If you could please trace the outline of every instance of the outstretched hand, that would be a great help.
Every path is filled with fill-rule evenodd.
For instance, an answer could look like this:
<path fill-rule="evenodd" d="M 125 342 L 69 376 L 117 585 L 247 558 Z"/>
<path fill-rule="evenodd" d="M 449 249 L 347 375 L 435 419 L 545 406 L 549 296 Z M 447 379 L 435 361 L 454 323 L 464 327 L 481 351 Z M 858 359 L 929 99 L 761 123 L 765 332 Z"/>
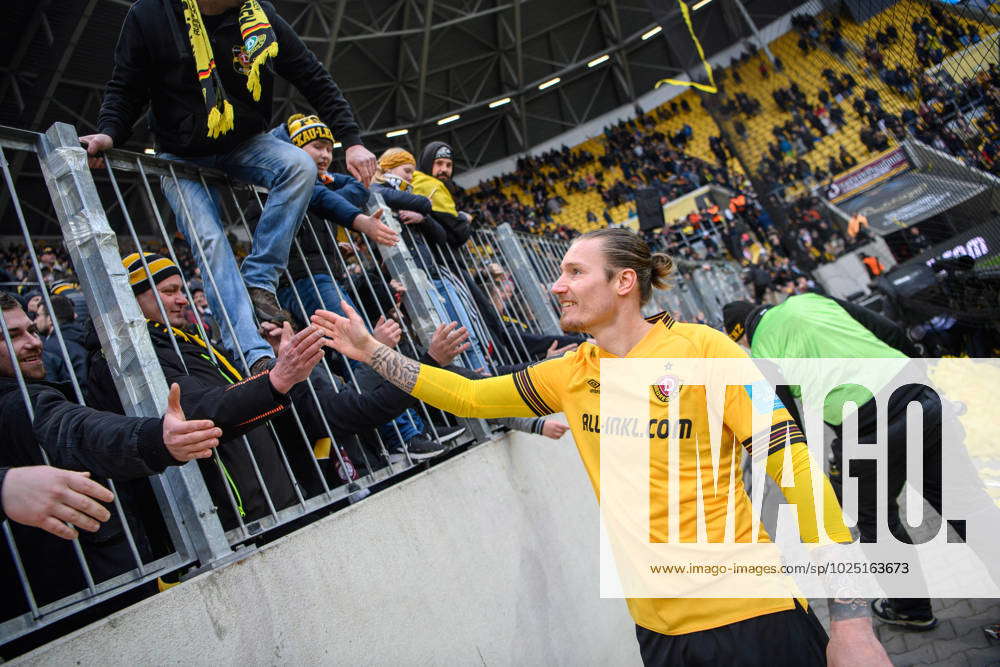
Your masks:
<path fill-rule="evenodd" d="M 322 358 L 324 345 L 321 331 L 315 327 L 310 326 L 293 335 L 291 325 L 285 322 L 282 328 L 275 365 L 270 371 L 269 380 L 276 391 L 285 394 L 296 384 L 305 380 Z"/>
<path fill-rule="evenodd" d="M 546 352 L 546 358 L 550 358 L 559 357 L 566 353 L 577 349 L 578 344 L 574 343 L 569 344 L 562 347 L 558 347 L 559 340 L 555 338 Z"/>
<path fill-rule="evenodd" d="M 316 310 L 311 317 L 311 321 L 326 336 L 325 344 L 349 358 L 369 364 L 372 352 L 380 345 L 368 332 L 362 319 L 358 314 L 346 301 L 342 301 L 341 306 L 347 317 L 343 317 L 334 312 L 323 310 Z"/>
<path fill-rule="evenodd" d="M 543 425 L 542 430 L 542 435 L 551 439 L 557 440 L 561 438 L 569 428 L 568 426 L 557 421 L 553 420 L 546 420 Z"/>
<path fill-rule="evenodd" d="M 111 502 L 115 498 L 110 490 L 90 479 L 90 473 L 70 471 L 43 465 L 11 468 L 4 476 L 0 502 L 7 517 L 18 523 L 39 528 L 61 538 L 74 539 L 78 536 L 77 528 L 91 532 L 97 531 L 101 523 L 110 519 L 110 512 L 96 501 Z"/>
<path fill-rule="evenodd" d="M 180 386 L 175 383 L 170 386 L 167 408 L 163 418 L 163 439 L 165 447 L 174 459 L 180 462 L 186 462 L 193 459 L 210 457 L 212 448 L 218 446 L 222 431 L 210 420 L 187 420 L 180 403 Z"/>
<path fill-rule="evenodd" d="M 428 354 L 442 367 L 449 365 L 456 357 L 469 348 L 468 338 L 469 334 L 465 326 L 459 327 L 457 323 L 453 321 L 445 324 L 438 325 L 428 348 Z"/>
<path fill-rule="evenodd" d="M 373 337 L 379 342 L 391 348 L 395 348 L 399 343 L 402 333 L 402 329 L 398 323 L 392 319 L 387 319 L 383 314 L 379 319 L 373 328 Z"/>
<path fill-rule="evenodd" d="M 381 220 L 383 213 L 383 209 L 377 209 L 373 215 L 360 214 L 354 219 L 353 226 L 354 231 L 362 233 L 376 243 L 382 245 L 389 246 L 393 246 L 397 244 L 399 240 L 399 235 L 390 227 Z"/>

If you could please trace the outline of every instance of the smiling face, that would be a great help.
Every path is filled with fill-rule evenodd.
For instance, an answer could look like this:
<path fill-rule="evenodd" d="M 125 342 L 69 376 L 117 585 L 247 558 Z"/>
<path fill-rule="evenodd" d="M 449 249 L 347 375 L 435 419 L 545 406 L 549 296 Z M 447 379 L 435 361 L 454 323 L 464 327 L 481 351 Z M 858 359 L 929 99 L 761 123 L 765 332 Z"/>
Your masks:
<path fill-rule="evenodd" d="M 317 172 L 320 177 L 327 172 L 328 168 L 332 161 L 333 151 L 333 144 L 329 141 L 325 139 L 316 139 L 302 147 L 313 159 L 317 167 Z"/>
<path fill-rule="evenodd" d="M 621 271 L 613 272 L 609 280 L 601 239 L 585 239 L 572 244 L 561 262 L 561 275 L 550 290 L 557 296 L 561 307 L 560 324 L 563 330 L 569 332 L 593 332 L 603 324 L 614 320 L 621 299 L 617 288 Z"/>
<path fill-rule="evenodd" d="M 20 305 L 2 312 L 14 349 L 14 356 L 17 360 L 21 371 L 26 380 L 40 380 L 45 378 L 45 367 L 42 359 L 43 345 L 37 333 L 35 326 L 20 307 Z M 16 377 L 16 373 L 11 360 L 10 351 L 4 341 L 0 338 L 0 377 Z"/>
<path fill-rule="evenodd" d="M 183 292 L 181 276 L 172 275 L 157 284 L 156 288 L 165 310 L 171 326 L 182 327 L 188 325 L 185 316 L 185 308 L 189 303 Z M 144 315 L 147 319 L 163 324 L 163 318 L 156 301 L 156 297 L 153 290 L 147 290 L 135 297 Z"/>

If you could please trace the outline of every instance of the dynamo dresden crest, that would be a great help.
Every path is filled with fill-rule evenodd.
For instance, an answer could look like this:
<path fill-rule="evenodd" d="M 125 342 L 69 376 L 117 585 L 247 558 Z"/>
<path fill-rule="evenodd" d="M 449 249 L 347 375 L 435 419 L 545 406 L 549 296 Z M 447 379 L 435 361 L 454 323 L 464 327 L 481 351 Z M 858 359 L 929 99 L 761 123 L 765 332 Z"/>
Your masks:
<path fill-rule="evenodd" d="M 656 400 L 666 403 L 676 394 L 680 387 L 680 379 L 674 375 L 668 374 L 660 377 L 657 381 L 651 388 L 652 393 Z"/>

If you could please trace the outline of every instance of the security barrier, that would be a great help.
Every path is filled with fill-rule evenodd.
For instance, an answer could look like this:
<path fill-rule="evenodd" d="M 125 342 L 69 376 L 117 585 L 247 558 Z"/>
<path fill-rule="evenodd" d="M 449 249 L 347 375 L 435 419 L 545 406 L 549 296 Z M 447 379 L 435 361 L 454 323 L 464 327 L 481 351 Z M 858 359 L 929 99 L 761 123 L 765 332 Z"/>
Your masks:
<path fill-rule="evenodd" d="M 23 597 L 8 591 L 0 620 L 0 644 L 180 569 L 185 577 L 246 557 L 269 531 L 319 510 L 365 497 L 372 487 L 422 465 L 409 451 L 414 431 L 455 449 L 490 440 L 500 428 L 526 428 L 523 420 L 459 420 L 419 403 L 376 429 L 331 421 L 330 402 L 370 401 L 381 381 L 368 370 L 331 354 L 325 357 L 289 402 L 287 411 L 223 443 L 243 465 L 252 488 L 240 488 L 217 450 L 210 459 L 167 467 L 161 475 L 107 482 L 114 494 L 114 534 L 85 535 L 71 542 L 52 541 L 71 550 L 82 584 L 74 589 L 35 594 L 41 582 L 34 560 L 45 551 L 24 552 L 21 536 L 42 532 L 3 521 L 3 532 L 11 563 L 9 581 L 23 590 Z M 218 209 L 229 236 L 253 238 L 252 221 L 264 210 L 263 192 L 213 170 L 117 150 L 109 152 L 101 169 L 91 171 L 74 127 L 57 122 L 44 135 L 0 127 L 0 153 L 4 182 L 34 274 L 20 284 L 46 285 L 53 272 L 39 258 L 8 161 L 14 155 L 38 163 L 92 324 L 125 416 L 158 417 L 166 410 L 168 384 L 146 320 L 135 298 L 121 258 L 127 251 L 153 249 L 177 264 L 196 336 L 162 325 L 172 353 L 188 373 L 182 346 L 198 343 L 203 358 L 231 383 L 243 383 L 251 369 L 239 341 L 233 310 L 247 304 L 218 300 L 225 276 L 208 260 L 220 241 L 187 224 L 182 242 L 178 222 L 162 191 L 169 189 L 183 218 L 191 220 L 192 194 L 204 188 Z M 291 257 L 305 266 L 305 279 L 284 270 L 279 289 L 284 305 L 302 322 L 311 307 L 340 309 L 340 297 L 353 304 L 369 328 L 394 317 L 402 323 L 401 352 L 417 358 L 429 347 L 437 325 L 456 319 L 470 330 L 472 347 L 453 362 L 467 374 L 496 374 L 543 359 L 547 350 L 573 341 L 563 338 L 551 288 L 569 242 L 513 232 L 509 225 L 471 231 L 467 244 L 437 246 L 430 255 L 420 251 L 411 225 L 401 225 L 376 192 L 369 201 L 368 211 L 382 210 L 382 220 L 401 235 L 397 246 L 374 246 L 366 237 L 339 230 L 329 221 L 307 214 L 292 244 Z M 654 292 L 655 309 L 668 309 L 682 319 L 721 324 L 721 304 L 744 296 L 739 267 L 722 262 L 682 263 L 673 290 Z M 75 373 L 59 319 L 53 316 L 51 335 L 67 368 L 72 402 L 93 404 L 95 389 Z M 28 422 L 35 421 L 33 385 L 16 362 L 11 365 Z M 211 319 L 195 299 L 194 278 L 200 278 L 209 297 Z M 13 359 L 17 352 L 6 319 L 0 316 L 6 354 Z M 129 562 L 102 563 L 110 540 Z M 162 324 L 171 318 L 158 290 L 151 289 Z M 36 460 L 47 464 L 57 443 L 44 443 Z M 309 266 L 307 247 L 319 249 L 321 271 Z M 39 292 L 47 314 L 55 313 L 48 289 Z M 148 260 L 139 252 L 143 272 L 151 276 Z M 22 461 L 1 461 L 0 465 L 27 465 Z M 113 232 L 108 216 L 113 213 L 118 233 Z"/>

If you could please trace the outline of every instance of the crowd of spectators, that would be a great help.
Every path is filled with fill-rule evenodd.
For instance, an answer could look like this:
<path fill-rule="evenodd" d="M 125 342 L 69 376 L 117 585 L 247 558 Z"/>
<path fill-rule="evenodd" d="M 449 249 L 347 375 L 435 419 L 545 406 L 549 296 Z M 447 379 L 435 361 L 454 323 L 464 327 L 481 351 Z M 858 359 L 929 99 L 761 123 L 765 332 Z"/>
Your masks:
<path fill-rule="evenodd" d="M 435 210 L 440 195 L 425 196 L 394 189 L 390 162 L 373 183 L 406 226 L 403 233 L 433 285 L 442 291 L 442 320 L 458 322 L 436 332 L 428 348 L 415 347 L 401 332 L 419 327 L 406 308 L 406 286 L 392 279 L 363 233 L 348 228 L 330 247 L 308 245 L 306 229 L 299 233 L 306 263 L 289 267 L 296 286 L 281 282 L 278 296 L 284 306 L 299 298 L 308 310 L 292 315 L 296 331 L 262 319 L 259 330 L 273 350 L 273 365 L 260 374 L 245 371 L 242 349 L 226 347 L 224 314 L 207 299 L 198 262 L 183 238 L 145 242 L 143 252 L 151 277 L 125 241 L 123 262 L 166 379 L 182 387 L 178 401 L 189 420 L 199 420 L 220 431 L 195 454 L 225 529 L 234 530 L 295 503 L 295 490 L 311 496 L 407 458 L 418 461 L 437 456 L 465 429 L 437 411 L 418 413 L 411 398 L 363 367 L 354 367 L 323 347 L 308 319 L 312 308 L 340 309 L 339 297 L 309 295 L 306 283 L 320 288 L 331 278 L 334 291 L 370 319 L 377 339 L 426 361 L 473 373 L 502 372 L 525 351 L 535 360 L 563 352 L 583 339 L 575 336 L 541 336 L 531 332 L 529 313 L 516 292 L 511 274 L 498 262 L 481 263 L 472 274 L 452 253 L 463 253 L 470 229 L 467 217 L 443 232 L 448 212 Z M 95 326 L 86 315 L 78 317 L 72 297 L 83 294 L 64 247 L 56 242 L 34 248 L 43 282 L 39 284 L 30 251 L 21 243 L 0 248 L 4 318 L 15 344 L 14 356 L 0 341 L 0 400 L 23 411 L 14 365 L 3 361 L 18 358 L 30 392 L 38 379 L 65 388 L 75 382 L 91 411 L 79 414 L 102 424 L 106 414 L 123 412 Z M 170 550 L 146 476 L 182 462 L 173 449 L 136 454 L 132 466 L 101 463 L 117 437 L 111 432 L 100 446 L 74 440 L 70 457 L 49 455 L 53 465 L 90 470 L 102 485 L 108 477 L 127 490 L 124 523 L 109 512 L 96 537 L 83 536 L 84 553 L 109 565 L 91 572 L 99 583 L 135 565 L 120 536 L 126 522 L 145 562 L 160 557 Z M 78 576 L 71 551 L 64 554 L 34 528 L 16 531 L 23 555 L 38 560 L 35 548 L 58 551 L 60 559 L 39 559 L 67 570 L 64 576 L 30 566 L 27 575 L 42 605 L 76 590 Z M 499 425 L 558 438 L 566 428 L 553 420 L 512 418 L 498 421 Z M 415 160 L 398 166 L 417 180 L 431 178 L 438 187 L 449 181 L 451 158 L 445 171 L 425 162 L 426 174 L 415 169 Z M 303 437 L 316 444 L 332 436 L 340 445 L 339 451 L 316 453 L 319 469 L 298 443 Z M 68 446 L 64 441 L 38 442 L 21 442 L 26 453 Z M 23 611 L 24 602 L 11 595 L 0 611 L 6 619 Z M 32 463 L 43 463 L 36 453 L 33 458 L 0 457 L 0 469 Z M 343 224 L 336 211 L 314 201 L 314 213 Z M 430 157 L 450 147 L 431 145 Z M 37 346 L 39 361 L 26 365 Z M 475 340 L 475 357 L 465 340 Z M 323 358 L 331 371 L 319 371 Z M 35 414 L 48 415 L 36 404 Z"/>
<path fill-rule="evenodd" d="M 418 158 L 397 147 L 376 160 L 363 146 L 349 103 L 285 23 L 274 22 L 282 34 L 281 58 L 303 58 L 312 74 L 294 81 L 324 117 L 295 115 L 270 132 L 229 136 L 226 149 L 200 138 L 187 146 L 170 124 L 187 122 L 156 95 L 156 77 L 174 76 L 159 70 L 141 72 L 145 87 L 126 80 L 149 63 L 118 63 L 102 109 L 101 133 L 81 138 L 96 169 L 103 151 L 123 142 L 138 118 L 126 110 L 153 104 L 166 157 L 228 170 L 239 179 L 247 174 L 220 157 L 247 149 L 246 161 L 266 162 L 268 196 L 256 215 L 253 241 L 244 245 L 226 236 L 210 192 L 185 178 L 163 183 L 179 236 L 132 249 L 123 244 L 123 266 L 164 377 L 174 386 L 163 418 L 128 421 L 113 376 L 67 251 L 56 243 L 36 247 L 37 268 L 24 245 L 0 248 L 0 306 L 12 343 L 0 345 L 1 426 L 17 443 L 0 460 L 0 473 L 43 464 L 43 449 L 55 465 L 95 475 L 87 495 L 101 502 L 73 524 L 96 535 L 83 541 L 84 553 L 107 566 L 92 573 L 99 583 L 136 564 L 121 535 L 132 530 L 139 558 L 152 561 L 170 547 L 146 478 L 171 466 L 197 459 L 224 528 L 232 531 L 295 504 L 297 493 L 314 495 L 406 458 L 419 461 L 439 455 L 465 429 L 438 411 L 415 411 L 415 401 L 388 382 L 326 350 L 309 317 L 316 309 L 359 310 L 378 341 L 424 361 L 476 376 L 513 371 L 572 347 L 583 337 L 537 335 L 507 266 L 465 254 L 473 227 L 511 221 L 518 230 L 570 240 L 579 231 L 555 222 L 570 192 L 598 192 L 606 224 L 614 223 L 607 210 L 634 201 L 640 189 L 652 189 L 664 204 L 709 183 L 721 185 L 735 193 L 726 207 L 708 205 L 645 235 L 651 244 L 683 260 L 730 258 L 744 264 L 757 301 L 815 288 L 807 271 L 814 263 L 834 260 L 850 243 L 812 199 L 794 204 L 787 232 L 779 233 L 744 175 L 729 168 L 733 153 L 723 136 L 706 137 L 717 163 L 709 163 L 688 153 L 695 132 L 687 121 L 668 134 L 657 124 L 693 112 L 684 99 L 605 127 L 600 152 L 563 147 L 517 160 L 517 169 L 466 192 L 453 183 L 454 151 L 441 141 L 424 146 Z M 775 101 L 792 119 L 774 127 L 774 141 L 760 169 L 773 181 L 818 180 L 858 163 L 843 147 L 825 172 L 802 159 L 818 138 L 845 125 L 839 104 L 857 85 L 851 77 L 829 74 L 830 88 L 811 103 L 796 84 L 775 90 Z M 54 542 L 40 530 L 68 538 L 65 523 L 28 519 L 4 506 L 11 517 L 30 527 L 17 529 L 18 542 L 27 545 L 28 578 L 43 605 L 82 588 L 69 550 L 55 558 Z M 394 279 L 376 248 L 394 245 L 404 237 L 444 324 L 423 348 L 406 333 L 421 326 L 407 304 L 407 286 Z M 898 119 L 901 126 L 954 152 L 971 144 L 956 144 L 932 104 L 954 92 L 930 84 L 920 86 L 921 112 Z M 913 28 L 929 58 L 979 37 L 944 23 L 938 32 L 924 21 Z M 884 113 L 878 91 L 867 87 L 854 109 L 879 128 L 869 139 L 874 151 L 900 128 Z M 811 16 L 794 19 L 806 54 L 823 41 L 833 50 L 847 49 L 836 25 L 822 30 Z M 963 100 L 996 100 L 1000 82 L 995 66 L 962 89 Z M 370 192 L 377 192 L 404 227 L 399 234 L 363 211 Z M 557 438 L 565 430 L 547 419 L 506 420 L 503 425 Z M 741 92 L 726 104 L 729 112 L 750 118 L 761 112 L 760 100 Z M 347 147 L 349 175 L 329 172 L 335 132 Z M 112 478 L 125 490 L 124 515 L 114 515 L 101 483 Z M 130 14 L 122 40 L 141 40 L 140 22 L 157 19 Z M 25 612 L 25 600 L 7 595 L 0 621 Z M 870 61 L 898 37 L 894 31 L 875 36 Z M 915 79 L 897 67 L 887 71 L 901 91 Z M 207 93 L 187 78 L 189 98 L 200 109 Z M 323 229 L 301 224 L 306 213 L 333 223 Z M 978 157 L 995 167 L 996 139 Z M 529 201 L 505 194 L 512 186 L 524 191 Z M 232 132 L 209 122 L 210 137 Z M 244 116 L 234 132 L 255 126 Z M 175 48 L 154 38 L 149 48 Z M 17 582 L 4 580 L 5 590 L 18 590 Z M 757 51 L 749 41 L 744 60 Z M 119 49 L 118 61 L 135 55 Z M 995 110 L 986 115 L 995 130 Z M 21 472 L 7 480 L 20 485 Z"/>
<path fill-rule="evenodd" d="M 727 165 L 733 154 L 720 137 L 708 137 L 711 149 L 720 161 L 714 165 L 691 155 L 686 150 L 695 134 L 690 124 L 684 122 L 675 132 L 668 134 L 657 128 L 657 120 L 668 120 L 692 110 L 687 100 L 668 102 L 647 114 L 637 107 L 638 116 L 605 127 L 600 139 L 604 145 L 604 152 L 596 157 L 588 151 L 574 151 L 565 146 L 536 157 L 519 159 L 517 171 L 482 182 L 475 189 L 457 194 L 458 207 L 475 212 L 478 220 L 493 225 L 508 221 L 517 229 L 525 232 L 551 234 L 559 238 L 572 238 L 578 231 L 555 222 L 553 217 L 566 203 L 559 186 L 567 193 L 592 191 L 599 194 L 604 208 L 600 217 L 592 210 L 587 213 L 588 222 L 616 223 L 608 209 L 633 202 L 639 189 L 653 187 L 665 202 L 711 182 L 737 189 L 742 183 Z M 532 203 L 527 205 L 515 196 L 504 194 L 504 189 L 516 185 L 531 195 Z M 608 175 L 620 169 L 621 177 L 611 181 Z"/>
<path fill-rule="evenodd" d="M 92 169 L 103 169 L 105 151 L 125 145 L 144 108 L 150 107 L 159 157 L 217 169 L 266 190 L 262 205 L 246 204 L 253 239 L 236 244 L 224 228 L 217 191 L 190 177 L 163 180 L 164 219 L 176 226 L 176 236 L 134 249 L 123 245 L 122 265 L 164 378 L 172 385 L 167 414 L 155 419 L 129 419 L 112 377 L 115 360 L 102 347 L 102 337 L 143 335 L 133 329 L 110 332 L 89 317 L 83 292 L 100 286 L 79 284 L 66 252 L 57 244 L 37 246 L 38 266 L 24 246 L 1 249 L 0 311 L 8 335 L 0 344 L 0 426 L 6 435 L 0 463 L 4 518 L 11 517 L 24 575 L 9 567 L 11 554 L 0 552 L 1 622 L 29 611 L 21 582 L 29 584 L 40 608 L 88 587 L 70 542 L 80 529 L 83 556 L 97 585 L 173 549 L 147 478 L 173 466 L 197 459 L 222 528 L 253 540 L 265 519 L 336 486 L 353 502 L 370 491 L 354 484 L 363 475 L 404 461 L 415 462 L 439 456 L 466 431 L 453 417 L 431 409 L 416 410 L 416 401 L 373 372 L 333 354 L 309 319 L 316 309 L 361 313 L 377 341 L 431 365 L 449 366 L 471 377 L 512 372 L 576 346 L 584 337 L 539 334 L 507 268 L 471 257 L 466 246 L 476 217 L 453 200 L 453 149 L 443 142 L 430 142 L 416 158 L 404 149 L 390 149 L 378 160 L 361 144 L 359 127 L 339 88 L 286 22 L 251 3 L 258 14 L 250 30 L 281 42 L 281 48 L 225 63 L 225 74 L 203 90 L 193 72 L 157 67 L 158 58 L 176 54 L 178 44 L 163 27 L 162 11 L 175 12 L 171 20 L 205 21 L 213 37 L 210 45 L 198 29 L 188 35 L 201 69 L 213 70 L 212 48 L 239 49 L 244 43 L 237 6 L 203 16 L 181 14 L 181 7 L 138 4 L 125 20 L 95 134 L 80 137 Z M 297 87 L 319 115 L 295 114 L 267 133 L 277 76 Z M 395 281 L 377 248 L 397 245 L 402 235 L 420 268 L 403 272 L 410 285 Z M 26 509 L 10 499 L 41 492 L 36 482 L 65 499 L 69 485 L 90 499 Z M 568 428 L 550 419 L 510 417 L 497 424 L 558 439 Z M 407 290 L 430 289 L 441 326 L 430 333 L 407 297 Z M 377 191 L 404 227 L 401 234 L 364 210 L 372 191 Z M 566 152 L 546 156 L 554 171 L 566 175 L 592 159 Z M 330 172 L 335 134 L 345 147 L 346 174 Z M 122 509 L 112 506 L 106 480 L 114 480 Z M 207 125 L 192 131 L 191 118 Z"/>
<path fill-rule="evenodd" d="M 841 21 L 834 16 L 824 25 L 813 15 L 795 15 L 791 21 L 799 36 L 798 46 L 804 58 L 847 60 L 852 50 L 861 54 L 862 75 L 868 81 L 860 84 L 852 73 L 826 67 L 820 72 L 826 85 L 812 95 L 806 94 L 795 80 L 774 88 L 772 94 L 776 106 L 789 116 L 772 126 L 772 138 L 757 167 L 759 177 L 776 188 L 803 183 L 809 186 L 820 185 L 857 163 L 841 143 L 838 155 L 829 155 L 825 163 L 807 160 L 821 138 L 838 133 L 853 122 L 845 113 L 852 108 L 858 125 L 858 139 L 869 153 L 884 151 L 909 136 L 959 157 L 971 166 L 997 173 L 996 157 L 999 145 L 1000 86 L 996 64 L 983 67 L 973 76 L 955 82 L 946 72 L 924 73 L 924 69 L 940 63 L 949 54 L 982 40 L 975 25 L 964 25 L 936 5 L 930 5 L 930 15 L 916 18 L 910 27 L 914 35 L 914 68 L 900 62 L 890 62 L 890 53 L 896 53 L 901 34 L 893 23 L 884 23 L 860 45 L 852 45 L 843 37 Z M 759 102 L 746 92 L 736 91 L 723 102 L 723 112 L 732 118 L 734 132 L 743 139 L 748 138 L 744 121 L 759 114 Z M 887 91 L 906 102 L 883 99 Z"/>

